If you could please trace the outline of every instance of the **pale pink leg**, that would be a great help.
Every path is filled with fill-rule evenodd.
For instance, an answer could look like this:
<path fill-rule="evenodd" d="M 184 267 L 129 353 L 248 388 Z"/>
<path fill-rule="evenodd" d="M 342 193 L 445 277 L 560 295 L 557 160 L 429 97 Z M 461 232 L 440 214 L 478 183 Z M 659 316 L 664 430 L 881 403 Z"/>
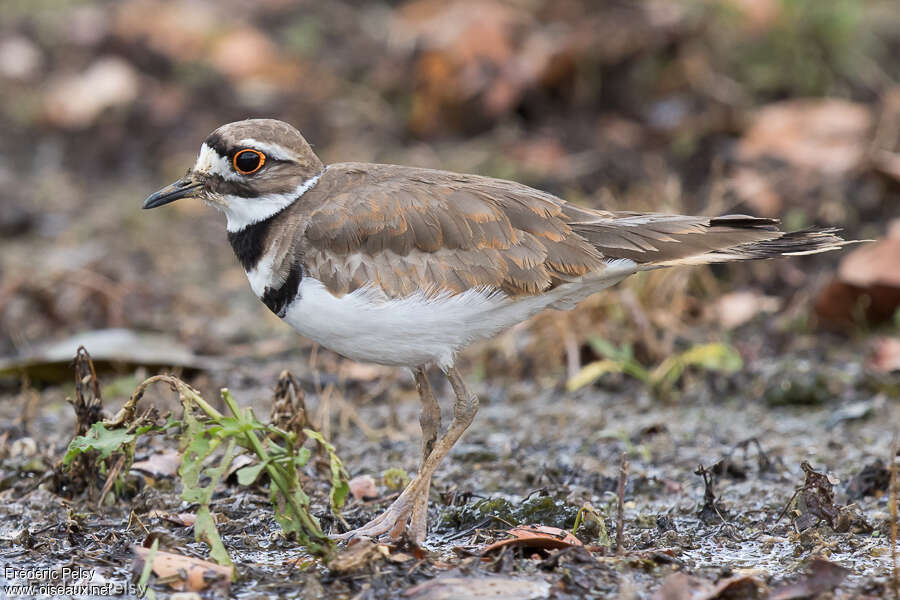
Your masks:
<path fill-rule="evenodd" d="M 380 515 L 358 529 L 339 535 L 338 540 L 361 536 L 376 537 L 389 532 L 391 538 L 396 539 L 400 537 L 412 516 L 408 531 L 411 541 L 418 543 L 424 541 L 427 525 L 426 521 L 428 494 L 432 476 L 442 460 L 474 419 L 478 409 L 478 398 L 467 389 L 463 379 L 456 368 L 450 368 L 446 374 L 456 395 L 453 420 L 444 435 L 434 441 L 440 426 L 440 410 L 422 369 L 414 372 L 423 406 L 420 422 L 423 430 L 423 460 L 420 470 L 397 499 Z"/>

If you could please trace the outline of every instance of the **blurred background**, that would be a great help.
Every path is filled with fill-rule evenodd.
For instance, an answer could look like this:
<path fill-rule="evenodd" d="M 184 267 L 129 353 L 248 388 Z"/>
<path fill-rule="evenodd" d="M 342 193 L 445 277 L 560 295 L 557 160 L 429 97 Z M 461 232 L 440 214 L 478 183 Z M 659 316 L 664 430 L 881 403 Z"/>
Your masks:
<path fill-rule="evenodd" d="M 222 123 L 250 117 L 277 117 L 298 126 L 325 162 L 368 161 L 411 164 L 515 179 L 585 205 L 605 208 L 714 214 L 734 211 L 781 218 L 788 229 L 817 225 L 842 227 L 848 237 L 880 239 L 848 266 L 849 252 L 733 266 L 673 270 L 639 276 L 568 313 L 550 312 L 465 354 L 476 377 L 537 378 L 555 387 L 597 357 L 593 337 L 631 348 L 642 364 L 655 364 L 674 351 L 704 341 L 729 340 L 748 361 L 792 350 L 812 351 L 856 339 L 858 352 L 890 366 L 900 352 L 868 336 L 875 326 L 896 336 L 900 231 L 887 239 L 900 202 L 900 12 L 893 0 L 721 0 L 648 1 L 526 0 L 413 0 L 408 2 L 136 0 L 113 1 L 5 0 L 0 8 L 0 353 L 14 361 L 39 355 L 48 344 L 108 327 L 163 334 L 161 352 L 187 356 L 224 357 L 208 385 L 274 384 L 273 364 L 303 370 L 312 349 L 255 300 L 226 241 L 221 214 L 189 201 L 159 211 L 141 212 L 141 200 L 192 166 L 203 137 Z M 353 377 L 376 379 L 388 371 L 340 364 Z M 140 344 L 126 337 L 122 360 Z M 317 365 L 342 362 L 322 351 Z"/>

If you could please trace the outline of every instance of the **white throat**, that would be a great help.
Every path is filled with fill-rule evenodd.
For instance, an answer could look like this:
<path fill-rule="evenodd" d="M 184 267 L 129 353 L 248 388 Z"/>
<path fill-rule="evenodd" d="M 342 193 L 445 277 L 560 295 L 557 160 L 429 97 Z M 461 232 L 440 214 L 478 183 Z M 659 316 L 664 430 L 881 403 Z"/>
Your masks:
<path fill-rule="evenodd" d="M 217 206 L 225 213 L 227 221 L 227 231 L 232 233 L 240 231 L 250 225 L 266 220 L 281 211 L 301 197 L 305 192 L 312 188 L 321 177 L 321 173 L 304 181 L 293 190 L 285 193 L 276 193 L 247 198 L 233 195 L 224 195 L 222 204 Z"/>

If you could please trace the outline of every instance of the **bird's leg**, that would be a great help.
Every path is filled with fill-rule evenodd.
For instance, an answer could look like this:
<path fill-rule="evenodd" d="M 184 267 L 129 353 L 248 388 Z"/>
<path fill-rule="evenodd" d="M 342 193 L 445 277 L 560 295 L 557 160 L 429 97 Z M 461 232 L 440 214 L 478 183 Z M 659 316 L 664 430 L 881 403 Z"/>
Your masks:
<path fill-rule="evenodd" d="M 419 472 L 423 472 L 425 463 L 432 451 L 441 429 L 441 410 L 428 379 L 425 367 L 417 367 L 413 372 L 416 385 L 422 405 L 420 416 L 420 424 L 422 435 L 422 455 Z M 425 482 L 420 493 L 415 499 L 408 530 L 410 541 L 416 544 L 421 544 L 424 540 L 427 533 L 427 512 L 430 487 L 430 479 Z"/>
<path fill-rule="evenodd" d="M 442 460 L 474 419 L 478 409 L 478 398 L 467 389 L 463 379 L 456 368 L 450 368 L 446 373 L 456 396 L 454 404 L 454 417 L 446 432 L 435 442 L 429 455 L 424 459 L 421 470 L 412 480 L 396 500 L 380 515 L 358 529 L 339 535 L 337 539 L 346 539 L 358 536 L 374 537 L 390 532 L 391 537 L 399 538 L 412 513 L 416 502 L 422 493 L 427 490 L 433 475 Z"/>

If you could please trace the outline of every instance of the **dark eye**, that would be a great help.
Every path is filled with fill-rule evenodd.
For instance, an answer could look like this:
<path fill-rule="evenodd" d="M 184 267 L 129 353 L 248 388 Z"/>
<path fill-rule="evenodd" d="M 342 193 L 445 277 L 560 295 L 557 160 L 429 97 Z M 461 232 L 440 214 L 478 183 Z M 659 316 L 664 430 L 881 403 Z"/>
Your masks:
<path fill-rule="evenodd" d="M 239 174 L 248 175 L 258 171 L 264 165 L 266 158 L 263 153 L 253 149 L 244 149 L 235 154 L 233 160 L 233 167 Z"/>

